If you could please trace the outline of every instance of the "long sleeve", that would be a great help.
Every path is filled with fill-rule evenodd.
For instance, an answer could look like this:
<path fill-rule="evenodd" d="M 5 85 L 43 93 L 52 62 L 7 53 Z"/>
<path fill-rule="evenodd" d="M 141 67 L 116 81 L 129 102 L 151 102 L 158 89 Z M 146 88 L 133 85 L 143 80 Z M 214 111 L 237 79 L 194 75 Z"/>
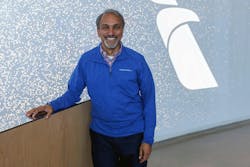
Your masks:
<path fill-rule="evenodd" d="M 139 78 L 140 88 L 141 94 L 143 101 L 144 122 L 144 128 L 145 126 L 144 133 L 144 137 L 143 142 L 150 144 L 152 144 L 154 141 L 154 132 L 156 124 L 156 113 L 155 94 L 155 88 L 153 78 L 150 70 L 143 57 L 141 72 Z"/>

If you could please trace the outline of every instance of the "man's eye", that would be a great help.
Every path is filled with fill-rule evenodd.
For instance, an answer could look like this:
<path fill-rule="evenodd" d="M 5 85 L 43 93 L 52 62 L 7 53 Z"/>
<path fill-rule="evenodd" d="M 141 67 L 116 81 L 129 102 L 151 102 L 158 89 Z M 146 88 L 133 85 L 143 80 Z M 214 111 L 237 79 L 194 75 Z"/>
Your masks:
<path fill-rule="evenodd" d="M 109 26 L 101 26 L 101 29 L 104 30 L 108 30 L 109 28 Z"/>
<path fill-rule="evenodd" d="M 117 30 L 120 29 L 121 29 L 121 25 L 115 25 L 113 28 Z"/>

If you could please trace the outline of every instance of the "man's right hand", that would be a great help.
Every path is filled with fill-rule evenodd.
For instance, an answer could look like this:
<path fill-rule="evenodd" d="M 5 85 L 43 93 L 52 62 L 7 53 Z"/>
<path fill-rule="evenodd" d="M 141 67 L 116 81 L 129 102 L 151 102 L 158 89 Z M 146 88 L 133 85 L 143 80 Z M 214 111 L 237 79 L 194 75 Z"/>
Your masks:
<path fill-rule="evenodd" d="M 44 106 L 40 106 L 36 108 L 34 108 L 26 112 L 26 116 L 34 120 L 38 119 L 36 117 L 36 116 L 39 112 L 43 112 L 43 111 L 47 113 L 45 117 L 45 118 L 49 118 L 53 112 L 53 108 L 49 105 L 42 105 Z"/>

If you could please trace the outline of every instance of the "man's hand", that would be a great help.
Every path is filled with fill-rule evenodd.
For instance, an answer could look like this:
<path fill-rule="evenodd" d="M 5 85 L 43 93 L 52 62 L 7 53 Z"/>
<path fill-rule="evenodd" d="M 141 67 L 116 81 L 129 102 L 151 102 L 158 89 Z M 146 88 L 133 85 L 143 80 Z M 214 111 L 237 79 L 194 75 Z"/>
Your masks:
<path fill-rule="evenodd" d="M 26 116 L 34 120 L 36 120 L 36 115 L 40 112 L 44 111 L 48 114 L 46 114 L 45 118 L 49 118 L 53 112 L 53 108 L 49 105 L 42 105 L 44 106 L 40 106 L 36 108 L 34 108 L 32 109 L 27 112 L 26 111 Z"/>
<path fill-rule="evenodd" d="M 143 162 L 148 160 L 152 150 L 152 146 L 151 145 L 146 143 L 142 143 L 139 150 L 139 157 L 140 163 L 144 163 Z"/>

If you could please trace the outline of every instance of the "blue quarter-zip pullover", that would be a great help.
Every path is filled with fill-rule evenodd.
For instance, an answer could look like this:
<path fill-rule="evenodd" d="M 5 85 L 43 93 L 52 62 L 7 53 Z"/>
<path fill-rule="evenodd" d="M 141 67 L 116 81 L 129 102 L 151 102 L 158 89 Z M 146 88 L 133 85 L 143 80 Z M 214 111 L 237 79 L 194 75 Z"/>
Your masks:
<path fill-rule="evenodd" d="M 155 91 L 152 75 L 148 66 L 143 56 L 135 51 L 123 46 L 120 54 L 111 67 L 106 63 L 100 52 L 101 44 L 99 46 L 83 54 L 74 70 L 68 83 L 68 90 L 60 97 L 49 103 L 52 107 L 54 111 L 58 111 L 70 107 L 80 100 L 80 96 L 84 88 L 87 87 L 88 93 L 91 99 L 92 108 L 91 113 L 92 118 L 90 126 L 91 129 L 101 134 L 113 137 L 121 137 L 143 132 L 144 136 L 143 142 L 150 144 L 154 143 L 154 133 L 156 122 Z"/>

